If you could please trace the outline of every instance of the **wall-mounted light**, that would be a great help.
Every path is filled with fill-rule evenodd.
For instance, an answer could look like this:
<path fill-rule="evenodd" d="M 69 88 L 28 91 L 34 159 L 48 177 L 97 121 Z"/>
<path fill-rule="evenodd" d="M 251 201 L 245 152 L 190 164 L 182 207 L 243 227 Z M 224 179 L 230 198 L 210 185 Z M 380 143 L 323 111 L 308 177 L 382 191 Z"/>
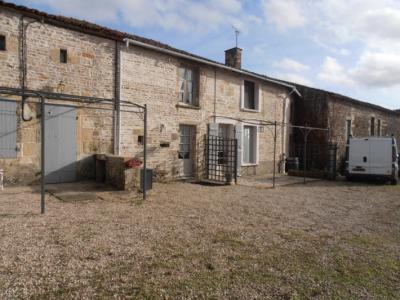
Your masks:
<path fill-rule="evenodd" d="M 163 132 L 165 129 L 165 125 L 164 124 L 160 124 L 160 129 L 159 127 L 160 132 Z"/>

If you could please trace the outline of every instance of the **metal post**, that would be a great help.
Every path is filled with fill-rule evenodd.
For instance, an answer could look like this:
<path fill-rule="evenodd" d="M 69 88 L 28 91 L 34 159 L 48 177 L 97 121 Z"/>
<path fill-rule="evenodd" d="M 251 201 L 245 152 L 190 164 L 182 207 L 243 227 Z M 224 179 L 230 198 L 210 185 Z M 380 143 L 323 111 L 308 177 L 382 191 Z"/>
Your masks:
<path fill-rule="evenodd" d="M 308 128 L 305 128 L 304 133 L 304 145 L 303 162 L 303 182 L 305 185 L 306 181 L 306 176 L 307 158 L 307 142 L 308 138 L 309 130 Z"/>
<path fill-rule="evenodd" d="M 147 167 L 147 104 L 145 104 L 144 107 L 144 138 L 143 158 L 143 183 L 142 181 L 143 187 L 142 185 L 143 200 L 146 200 L 146 189 L 147 191 L 146 181 L 147 173 L 146 175 Z"/>
<path fill-rule="evenodd" d="M 45 214 L 45 98 L 42 96 L 40 96 L 41 104 L 41 214 Z"/>
<path fill-rule="evenodd" d="M 277 133 L 277 123 L 275 120 L 274 125 L 274 144 L 273 161 L 273 188 L 275 188 L 276 174 L 276 151 Z"/>
<path fill-rule="evenodd" d="M 237 184 L 237 172 L 238 166 L 237 162 L 238 158 L 237 159 L 238 153 L 238 140 L 236 139 L 234 139 L 235 150 L 234 161 L 234 172 L 235 184 Z"/>

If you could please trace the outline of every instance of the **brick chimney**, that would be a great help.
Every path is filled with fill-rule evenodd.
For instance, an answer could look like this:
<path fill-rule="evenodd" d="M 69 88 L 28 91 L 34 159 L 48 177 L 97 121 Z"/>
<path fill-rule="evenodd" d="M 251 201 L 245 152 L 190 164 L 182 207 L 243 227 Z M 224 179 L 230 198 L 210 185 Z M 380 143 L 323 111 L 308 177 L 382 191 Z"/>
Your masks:
<path fill-rule="evenodd" d="M 241 69 L 242 51 L 242 49 L 237 47 L 235 47 L 225 51 L 225 65 L 229 66 L 234 68 Z"/>

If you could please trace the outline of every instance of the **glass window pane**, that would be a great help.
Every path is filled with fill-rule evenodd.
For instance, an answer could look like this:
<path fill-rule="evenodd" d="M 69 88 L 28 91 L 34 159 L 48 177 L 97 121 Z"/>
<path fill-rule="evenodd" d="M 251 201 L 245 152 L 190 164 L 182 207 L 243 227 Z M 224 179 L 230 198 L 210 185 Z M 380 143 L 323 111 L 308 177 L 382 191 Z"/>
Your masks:
<path fill-rule="evenodd" d="M 188 80 L 192 80 L 192 70 L 188 69 L 186 69 L 186 74 L 185 78 Z"/>
<path fill-rule="evenodd" d="M 256 109 L 255 104 L 255 86 L 254 82 L 244 81 L 244 107 L 248 109 Z"/>
<path fill-rule="evenodd" d="M 192 81 L 187 81 L 187 92 L 192 93 L 193 89 L 193 85 Z"/>
<path fill-rule="evenodd" d="M 193 102 L 193 97 L 191 92 L 187 94 L 187 103 L 192 104 Z"/>
<path fill-rule="evenodd" d="M 178 72 L 179 78 L 184 79 L 185 77 L 185 69 L 181 67 L 178 69 Z"/>
<path fill-rule="evenodd" d="M 244 126 L 243 147 L 243 159 L 244 163 L 255 163 L 256 161 L 256 127 L 250 126 Z"/>
<path fill-rule="evenodd" d="M 249 127 L 244 127 L 243 147 L 243 160 L 245 163 L 249 163 Z"/>

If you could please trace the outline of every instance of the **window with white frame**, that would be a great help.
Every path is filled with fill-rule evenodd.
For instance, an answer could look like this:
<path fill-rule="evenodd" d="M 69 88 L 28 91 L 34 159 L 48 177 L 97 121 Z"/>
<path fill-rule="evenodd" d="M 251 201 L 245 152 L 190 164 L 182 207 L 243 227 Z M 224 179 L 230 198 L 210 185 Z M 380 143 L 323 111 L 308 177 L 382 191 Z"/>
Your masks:
<path fill-rule="evenodd" d="M 256 164 L 257 160 L 257 127 L 255 126 L 246 126 L 246 124 L 243 128 L 243 163 L 246 164 Z"/>
<path fill-rule="evenodd" d="M 259 85 L 256 83 L 251 81 L 245 80 L 244 79 L 243 85 L 243 89 L 242 108 L 245 109 L 258 111 L 260 110 L 259 99 Z"/>
<path fill-rule="evenodd" d="M 197 87 L 196 77 L 196 72 L 193 68 L 183 67 L 179 67 L 179 101 L 186 104 L 191 105 L 198 106 L 198 101 L 196 93 Z"/>

